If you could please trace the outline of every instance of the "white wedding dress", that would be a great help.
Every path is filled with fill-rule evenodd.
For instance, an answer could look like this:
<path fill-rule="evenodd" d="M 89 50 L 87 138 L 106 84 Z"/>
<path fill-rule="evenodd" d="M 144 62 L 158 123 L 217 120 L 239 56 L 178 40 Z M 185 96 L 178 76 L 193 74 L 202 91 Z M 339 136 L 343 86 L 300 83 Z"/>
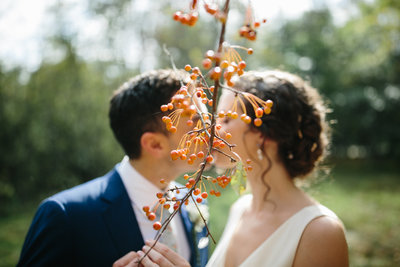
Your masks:
<path fill-rule="evenodd" d="M 262 266 L 277 267 L 288 267 L 292 266 L 299 241 L 306 226 L 314 219 L 321 216 L 328 216 L 337 218 L 334 212 L 322 205 L 312 205 L 304 208 L 296 213 L 287 220 L 276 230 L 254 251 L 249 255 L 239 267 L 258 267 Z M 244 210 L 248 208 L 252 199 L 252 195 L 245 195 L 235 202 L 231 210 L 226 227 L 221 238 L 206 267 L 223 267 L 225 264 L 226 251 L 228 247 L 230 240 Z"/>

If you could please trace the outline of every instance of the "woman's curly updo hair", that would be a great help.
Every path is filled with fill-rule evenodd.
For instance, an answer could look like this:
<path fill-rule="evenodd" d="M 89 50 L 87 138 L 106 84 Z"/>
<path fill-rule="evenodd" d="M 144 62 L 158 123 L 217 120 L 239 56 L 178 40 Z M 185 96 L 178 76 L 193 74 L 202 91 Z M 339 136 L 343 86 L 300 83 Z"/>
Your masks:
<path fill-rule="evenodd" d="M 272 139 L 278 143 L 278 149 L 279 156 L 286 168 L 292 178 L 303 177 L 312 172 L 317 165 L 323 158 L 326 155 L 330 137 L 328 125 L 325 120 L 327 109 L 318 91 L 298 76 L 282 71 L 268 71 L 260 72 L 250 71 L 239 77 L 235 84 L 235 88 L 241 91 L 248 92 L 264 100 L 270 99 L 274 102 L 271 113 L 262 117 L 263 124 L 259 127 L 251 126 L 256 130 L 261 131 L 265 138 Z M 245 101 L 248 115 L 254 120 L 256 118 L 253 108 L 249 102 Z"/>

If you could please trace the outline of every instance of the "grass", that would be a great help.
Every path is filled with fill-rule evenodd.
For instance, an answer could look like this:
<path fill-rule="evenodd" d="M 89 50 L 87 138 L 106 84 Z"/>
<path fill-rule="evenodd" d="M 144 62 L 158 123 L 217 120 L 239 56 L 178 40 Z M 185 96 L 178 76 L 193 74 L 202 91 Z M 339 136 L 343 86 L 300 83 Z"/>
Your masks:
<path fill-rule="evenodd" d="M 356 162 L 337 162 L 333 169 L 332 173 L 323 180 L 305 189 L 316 199 L 334 211 L 342 220 L 346 227 L 346 235 L 348 240 L 351 266 L 400 266 L 400 226 L 398 222 L 400 217 L 400 171 L 396 164 L 385 162 Z M 0 266 L 15 266 L 27 231 L 38 203 L 13 206 L 14 211 L 0 218 Z M 211 222 L 210 226 L 211 232 L 216 240 L 220 239 L 229 211 L 229 207 L 238 197 L 232 189 L 226 188 L 220 198 L 210 197 L 209 199 Z M 212 243 L 211 247 L 212 251 L 215 247 Z"/>

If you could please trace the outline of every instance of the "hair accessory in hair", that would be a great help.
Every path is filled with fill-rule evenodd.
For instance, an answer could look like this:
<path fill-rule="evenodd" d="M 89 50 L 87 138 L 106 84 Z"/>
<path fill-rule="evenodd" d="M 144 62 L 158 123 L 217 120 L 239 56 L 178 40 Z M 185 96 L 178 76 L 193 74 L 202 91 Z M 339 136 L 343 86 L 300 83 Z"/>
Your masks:
<path fill-rule="evenodd" d="M 311 152 L 314 152 L 315 151 L 317 147 L 317 143 L 313 143 L 312 147 L 311 148 Z"/>
<path fill-rule="evenodd" d="M 301 140 L 303 137 L 303 135 L 301 130 L 299 128 L 298 132 L 298 136 Z"/>

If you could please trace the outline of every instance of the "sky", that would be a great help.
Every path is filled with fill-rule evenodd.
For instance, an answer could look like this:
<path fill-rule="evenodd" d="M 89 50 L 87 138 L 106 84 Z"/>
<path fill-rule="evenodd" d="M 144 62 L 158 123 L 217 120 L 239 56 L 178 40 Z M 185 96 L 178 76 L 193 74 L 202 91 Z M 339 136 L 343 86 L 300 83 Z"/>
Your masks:
<path fill-rule="evenodd" d="M 69 20 L 70 25 L 73 29 L 77 29 L 78 35 L 77 39 L 78 47 L 82 47 L 81 55 L 89 57 L 93 56 L 92 54 L 107 56 L 107 53 L 99 53 L 100 46 L 97 50 L 92 47 L 84 47 L 91 40 L 95 40 L 101 36 L 102 31 L 105 27 L 105 21 L 89 19 L 85 14 L 84 5 L 85 1 L 75 0 L 40 0 L 36 1 L 28 0 L 0 0 L 0 60 L 6 68 L 11 68 L 15 66 L 23 66 L 29 71 L 33 71 L 40 65 L 43 55 L 42 51 L 48 48 L 43 39 L 51 34 L 52 24 L 51 20 L 46 14 L 46 10 L 58 1 L 69 5 L 73 7 L 71 14 L 65 14 L 73 19 Z M 266 18 L 270 20 L 278 17 L 295 18 L 300 16 L 304 12 L 318 6 L 322 3 L 328 5 L 334 12 L 335 19 L 339 24 L 347 18 L 350 12 L 344 7 L 347 0 L 281 0 L 272 2 L 267 0 L 253 0 L 253 7 L 258 18 Z M 136 1 L 135 10 L 145 9 L 154 3 L 154 1 L 146 0 Z M 61 55 L 52 55 L 55 59 Z M 189 1 L 181 1 L 183 5 Z M 82 46 L 78 44 L 81 42 Z"/>

